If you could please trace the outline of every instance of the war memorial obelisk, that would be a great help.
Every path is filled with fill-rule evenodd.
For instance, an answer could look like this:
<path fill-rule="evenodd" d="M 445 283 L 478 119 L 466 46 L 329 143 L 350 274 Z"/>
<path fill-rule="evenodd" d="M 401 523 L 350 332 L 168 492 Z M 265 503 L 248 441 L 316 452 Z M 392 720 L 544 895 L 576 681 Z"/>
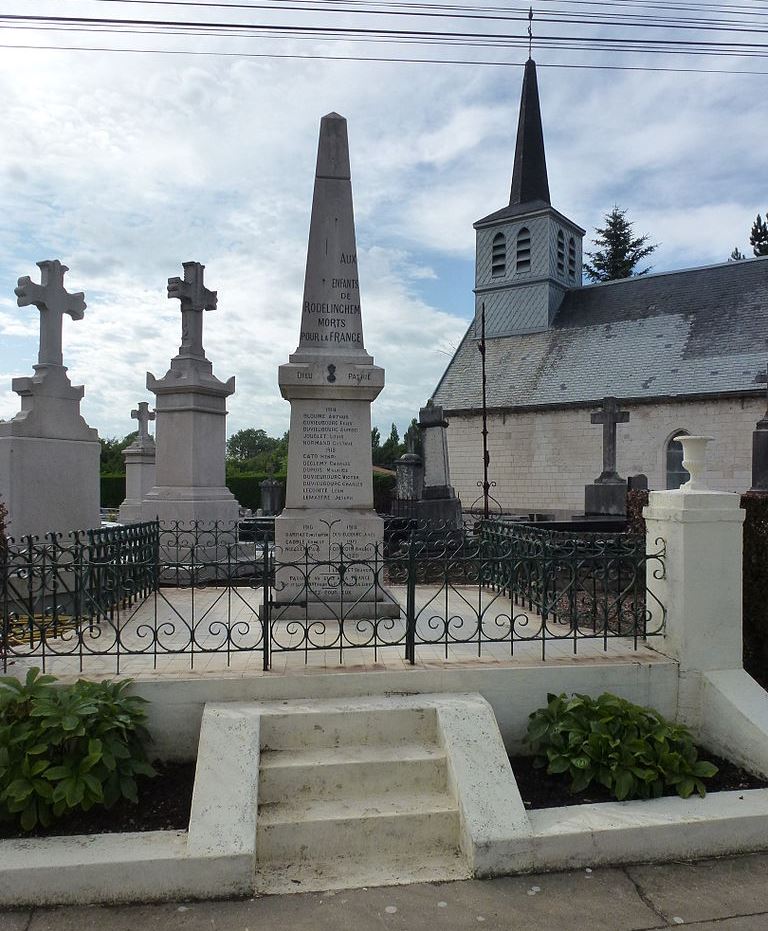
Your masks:
<path fill-rule="evenodd" d="M 364 349 L 346 119 L 333 112 L 321 120 L 298 349 L 279 370 L 280 393 L 291 403 L 286 507 L 275 523 L 276 567 L 275 618 L 363 618 L 397 615 L 400 609 L 374 579 L 373 569 L 351 565 L 342 582 L 336 564 L 353 560 L 380 561 L 384 522 L 373 509 L 370 405 L 384 387 L 384 371 Z M 309 565 L 308 571 L 284 563 Z"/>

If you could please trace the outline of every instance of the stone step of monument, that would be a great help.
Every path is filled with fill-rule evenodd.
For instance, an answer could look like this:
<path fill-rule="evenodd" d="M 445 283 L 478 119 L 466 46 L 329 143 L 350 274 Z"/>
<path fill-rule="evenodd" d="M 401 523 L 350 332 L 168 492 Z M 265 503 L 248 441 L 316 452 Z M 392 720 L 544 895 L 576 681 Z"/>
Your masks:
<path fill-rule="evenodd" d="M 376 796 L 397 794 L 406 786 L 412 791 L 429 792 L 447 792 L 447 757 L 440 747 L 417 743 L 392 746 L 384 744 L 327 748 L 313 748 L 301 751 L 266 751 L 261 755 L 260 770 L 259 800 L 262 805 L 300 799 L 360 798 L 367 795 Z"/>
<path fill-rule="evenodd" d="M 453 881 L 470 878 L 470 871 L 465 860 L 458 850 L 451 853 L 440 852 L 396 857 L 360 857 L 342 856 L 328 859 L 321 864 L 302 862 L 285 865 L 259 867 L 255 879 L 255 893 L 263 895 L 309 892 L 382 886 Z"/>
<path fill-rule="evenodd" d="M 421 742 L 434 745 L 437 739 L 437 720 L 435 709 L 379 709 L 375 708 L 342 712 L 322 710 L 314 711 L 308 705 L 306 711 L 269 714 L 262 719 L 261 738 L 262 753 L 268 750 L 306 750 L 312 748 L 325 748 L 374 745 L 400 746 Z"/>
<path fill-rule="evenodd" d="M 413 857 L 419 854 L 454 854 L 459 845 L 459 812 L 455 801 L 447 794 L 415 793 L 411 795 L 385 796 L 343 800 L 320 800 L 260 806 L 257 825 L 257 858 L 259 863 L 274 866 L 307 862 L 318 864 L 341 857 L 366 858 L 376 860 L 384 858 Z"/>

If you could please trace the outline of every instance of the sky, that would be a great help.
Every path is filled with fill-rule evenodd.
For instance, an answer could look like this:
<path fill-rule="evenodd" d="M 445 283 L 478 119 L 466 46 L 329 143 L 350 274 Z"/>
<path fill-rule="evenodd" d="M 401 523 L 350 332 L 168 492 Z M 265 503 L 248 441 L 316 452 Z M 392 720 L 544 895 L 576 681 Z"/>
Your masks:
<path fill-rule="evenodd" d="M 135 427 L 129 412 L 141 400 L 153 401 L 145 388 L 147 370 L 161 378 L 181 341 L 179 302 L 166 299 L 166 283 L 188 259 L 205 263 L 207 286 L 218 291 L 218 308 L 204 316 L 204 344 L 218 378 L 236 377 L 236 393 L 229 401 L 228 433 L 251 426 L 279 435 L 288 427 L 289 406 L 277 389 L 277 369 L 297 345 L 319 119 L 334 110 L 348 118 L 365 346 L 386 371 L 386 387 L 373 407 L 373 420 L 386 434 L 393 420 L 402 430 L 428 399 L 468 324 L 473 308 L 474 221 L 508 203 L 524 49 L 449 48 L 253 36 L 124 34 L 30 29 L 0 21 L 0 234 L 0 420 L 20 410 L 10 379 L 30 374 L 37 355 L 39 315 L 34 307 L 17 308 L 13 290 L 20 275 L 40 280 L 35 262 L 58 257 L 68 266 L 67 288 L 87 296 L 84 320 L 64 320 L 64 356 L 73 383 L 86 385 L 82 413 L 103 437 L 122 437 Z M 749 254 L 749 230 L 757 212 L 767 212 L 768 65 L 755 58 L 671 56 L 541 48 L 535 46 L 553 205 L 591 233 L 614 203 L 626 209 L 637 230 L 661 244 L 652 259 L 656 272 L 724 261 L 736 245 Z M 225 21 L 304 22 L 296 12 L 211 8 L 199 0 L 181 5 L 72 0 L 0 0 L 0 15 L 29 13 Z M 374 62 L 246 56 L 304 54 L 494 59 L 499 65 Z M 765 71 L 758 75 L 600 70 L 601 64 Z M 472 29 L 524 37 L 525 22 L 472 24 Z M 155 49 L 150 53 L 43 49 L 51 45 Z M 361 23 L 348 12 L 324 17 L 335 24 Z M 562 35 L 585 33 L 579 24 L 559 27 Z M 605 34 L 622 35 L 620 27 L 604 26 Z M 413 27 L 411 17 L 386 20 Z M 451 20 L 438 28 L 470 28 Z M 542 34 L 556 27 L 535 24 Z"/>

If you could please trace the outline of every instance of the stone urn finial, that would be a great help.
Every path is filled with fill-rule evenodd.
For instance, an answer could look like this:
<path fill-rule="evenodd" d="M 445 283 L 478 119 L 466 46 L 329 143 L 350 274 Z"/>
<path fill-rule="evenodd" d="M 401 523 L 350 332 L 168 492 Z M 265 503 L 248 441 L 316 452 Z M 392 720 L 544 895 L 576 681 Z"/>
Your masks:
<path fill-rule="evenodd" d="M 683 458 L 682 465 L 690 473 L 690 480 L 681 486 L 680 491 L 698 491 L 707 490 L 701 477 L 704 473 L 707 444 L 715 438 L 708 436 L 690 436 L 682 435 L 679 439 L 683 447 Z"/>

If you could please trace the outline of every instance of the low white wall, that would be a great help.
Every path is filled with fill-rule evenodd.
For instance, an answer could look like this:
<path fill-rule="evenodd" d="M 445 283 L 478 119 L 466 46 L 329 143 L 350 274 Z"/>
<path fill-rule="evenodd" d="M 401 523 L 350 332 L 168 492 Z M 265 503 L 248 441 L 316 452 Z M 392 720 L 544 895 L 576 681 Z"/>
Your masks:
<path fill-rule="evenodd" d="M 206 702 L 264 701 L 353 697 L 378 695 L 477 692 L 492 705 L 508 752 L 520 751 L 530 713 L 545 704 L 549 692 L 580 692 L 596 696 L 605 691 L 613 692 L 639 704 L 652 706 L 673 719 L 677 709 L 677 663 L 660 656 L 657 661 L 574 660 L 565 665 L 561 659 L 530 665 L 461 667 L 439 666 L 432 668 L 417 667 L 399 672 L 359 672 L 321 673 L 303 676 L 205 677 L 140 681 L 133 685 L 133 691 L 148 700 L 149 727 L 154 739 L 151 755 L 164 759 L 193 759 L 196 755 L 203 709 Z"/>

